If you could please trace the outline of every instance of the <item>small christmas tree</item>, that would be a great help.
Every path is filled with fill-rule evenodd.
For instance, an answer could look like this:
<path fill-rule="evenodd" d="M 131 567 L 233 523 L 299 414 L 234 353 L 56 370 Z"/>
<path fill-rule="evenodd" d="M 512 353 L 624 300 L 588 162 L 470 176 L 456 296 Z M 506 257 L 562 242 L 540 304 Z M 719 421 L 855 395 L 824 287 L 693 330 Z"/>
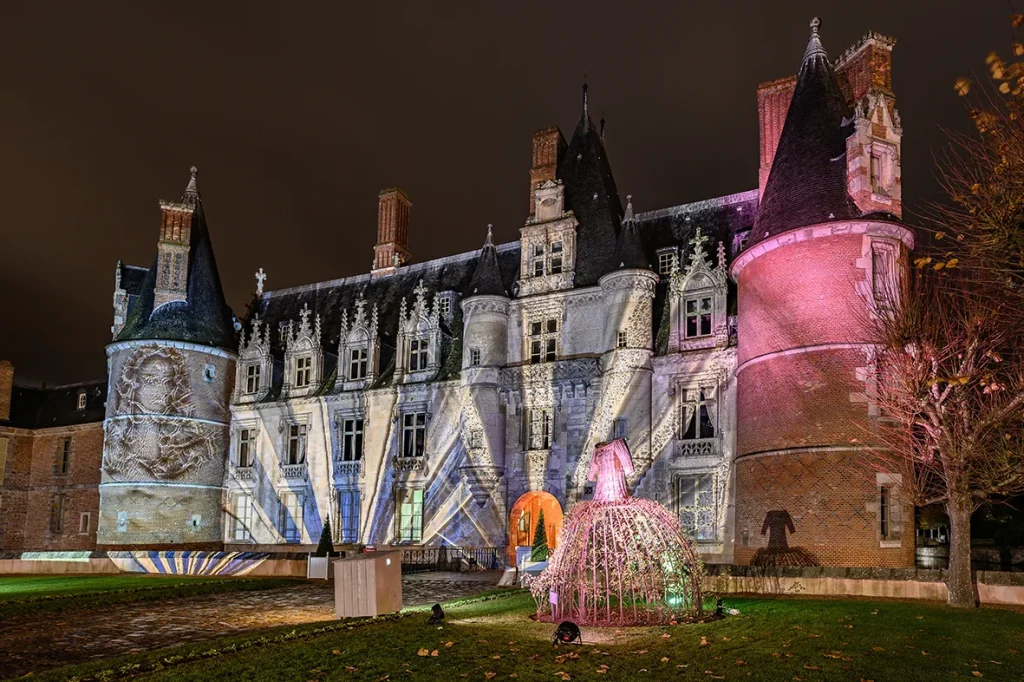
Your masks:
<path fill-rule="evenodd" d="M 543 511 L 539 512 L 537 525 L 535 530 L 534 539 L 531 552 L 531 561 L 547 561 L 549 550 L 547 542 Z"/>
<path fill-rule="evenodd" d="M 330 521 L 329 516 L 325 521 L 314 556 L 319 557 L 327 557 L 334 553 Z"/>

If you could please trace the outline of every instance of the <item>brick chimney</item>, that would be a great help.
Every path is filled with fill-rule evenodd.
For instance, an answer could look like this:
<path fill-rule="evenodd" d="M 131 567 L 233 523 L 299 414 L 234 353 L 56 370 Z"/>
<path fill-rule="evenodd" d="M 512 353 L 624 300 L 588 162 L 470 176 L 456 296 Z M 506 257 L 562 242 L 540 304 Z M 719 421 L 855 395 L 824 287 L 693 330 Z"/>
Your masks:
<path fill-rule="evenodd" d="M 782 78 L 759 84 L 757 94 L 759 122 L 760 142 L 759 191 L 762 196 L 779 141 L 796 83 L 796 75 Z"/>
<path fill-rule="evenodd" d="M 853 115 L 854 132 L 847 139 L 848 193 L 861 210 L 866 213 L 879 211 L 902 216 L 901 148 L 902 128 L 892 89 L 891 57 L 895 39 L 870 31 L 843 54 L 836 62 L 836 75 Z"/>
<path fill-rule="evenodd" d="M 198 201 L 197 170 L 194 166 L 190 169 L 191 177 L 184 194 L 180 202 L 160 201 L 161 221 L 158 249 L 157 273 L 154 303 L 154 309 L 166 303 L 187 300 L 187 288 L 193 216 Z"/>
<path fill-rule="evenodd" d="M 10 417 L 14 371 L 13 365 L 7 359 L 0 362 L 0 421 L 8 420 Z"/>
<path fill-rule="evenodd" d="M 529 215 L 533 217 L 535 210 L 535 202 L 534 193 L 541 182 L 556 179 L 558 164 L 567 147 L 566 143 L 558 127 L 549 127 L 533 133 L 532 140 L 533 152 L 530 179 Z"/>
<path fill-rule="evenodd" d="M 380 191 L 378 205 L 378 230 L 377 243 L 374 248 L 374 262 L 371 274 L 380 275 L 392 273 L 398 268 L 409 263 L 412 255 L 408 252 L 409 231 L 411 220 L 411 201 L 402 189 L 393 187 Z"/>

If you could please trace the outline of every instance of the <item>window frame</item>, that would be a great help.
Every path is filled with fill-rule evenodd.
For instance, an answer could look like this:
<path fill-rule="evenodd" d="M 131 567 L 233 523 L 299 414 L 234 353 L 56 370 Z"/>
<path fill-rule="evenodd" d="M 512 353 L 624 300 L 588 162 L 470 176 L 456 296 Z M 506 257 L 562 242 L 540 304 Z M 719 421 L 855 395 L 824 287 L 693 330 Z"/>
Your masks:
<path fill-rule="evenodd" d="M 255 446 L 257 441 L 257 429 L 249 427 L 244 427 L 238 430 L 238 445 L 236 449 L 236 466 L 240 468 L 248 468 L 254 465 L 256 450 Z M 243 458 L 243 450 L 245 454 Z"/>
<path fill-rule="evenodd" d="M 552 445 L 554 416 L 552 408 L 532 408 L 527 411 L 526 418 L 526 440 L 527 450 L 550 450 Z"/>
<path fill-rule="evenodd" d="M 402 438 L 400 456 L 404 458 L 413 458 L 426 456 L 426 412 L 422 410 L 417 410 L 402 413 Z"/>
<path fill-rule="evenodd" d="M 301 543 L 304 530 L 304 497 L 302 493 L 289 490 L 282 493 L 280 498 L 281 516 L 280 532 L 286 543 Z"/>
<path fill-rule="evenodd" d="M 358 381 L 366 379 L 368 372 L 368 349 L 365 345 L 349 348 L 348 368 L 347 377 L 349 381 Z"/>
<path fill-rule="evenodd" d="M 481 365 L 481 352 L 479 348 L 470 348 L 470 366 L 477 367 Z"/>
<path fill-rule="evenodd" d="M 410 372 L 415 372 L 427 370 L 429 363 L 429 355 L 430 341 L 429 337 L 420 336 L 410 339 L 409 346 L 408 366 Z"/>
<path fill-rule="evenodd" d="M 698 543 L 719 542 L 718 513 L 718 487 L 715 472 L 694 472 L 676 476 L 675 483 L 674 499 L 676 506 L 676 514 L 684 533 Z M 692 504 L 684 504 L 684 485 L 692 481 Z M 702 528 L 701 513 L 706 513 L 710 515 L 709 525 Z M 710 501 L 700 499 L 701 495 L 710 495 Z M 684 521 L 684 514 L 688 515 L 691 523 Z M 702 489 L 704 482 L 708 486 Z"/>
<path fill-rule="evenodd" d="M 64 493 L 57 493 L 51 498 L 50 532 L 54 534 L 63 534 L 65 525 L 65 519 L 67 511 L 67 504 L 68 496 Z"/>
<path fill-rule="evenodd" d="M 364 443 L 364 417 L 343 417 L 341 424 L 341 460 L 346 462 L 361 461 L 363 453 Z"/>
<path fill-rule="evenodd" d="M 262 371 L 262 363 L 258 362 L 251 362 L 246 364 L 245 369 L 245 395 L 254 395 L 259 393 L 261 387 Z"/>
<path fill-rule="evenodd" d="M 305 459 L 308 433 L 308 425 L 304 423 L 293 422 L 288 424 L 288 427 L 285 456 L 286 454 L 286 465 L 295 465 L 305 463 Z"/>
<path fill-rule="evenodd" d="M 311 384 L 312 370 L 312 354 L 305 354 L 301 355 L 297 355 L 295 359 L 295 377 L 294 389 L 308 388 Z"/>
<path fill-rule="evenodd" d="M 234 502 L 233 509 L 234 516 L 232 526 L 232 539 L 235 541 L 246 541 L 252 539 L 251 525 L 254 515 L 254 499 L 252 494 L 248 492 L 236 494 Z"/>
<path fill-rule="evenodd" d="M 712 418 L 711 411 L 717 409 L 717 401 L 713 389 L 704 387 L 685 388 L 681 409 L 681 427 L 680 440 L 708 440 L 717 437 L 719 431 L 717 413 Z M 691 404 L 694 410 L 693 417 L 688 424 L 686 420 L 687 409 Z M 707 427 L 703 418 L 702 411 L 707 413 Z M 706 428 L 710 430 L 709 434 L 705 435 Z"/>
<path fill-rule="evenodd" d="M 70 473 L 70 466 L 72 451 L 72 437 L 68 436 L 61 438 L 58 442 L 58 446 L 53 465 L 53 475 L 64 476 Z"/>
<path fill-rule="evenodd" d="M 402 488 L 399 492 L 396 514 L 398 527 L 397 540 L 399 544 L 417 544 L 422 543 L 424 496 L 424 490 L 420 488 Z"/>
<path fill-rule="evenodd" d="M 700 293 L 683 297 L 683 324 L 684 338 L 689 339 L 706 338 L 714 334 L 714 326 L 715 298 L 713 293 Z M 693 322 L 694 333 L 690 332 L 691 318 Z M 691 303 L 695 304 L 692 314 L 689 308 Z M 705 302 L 708 306 L 706 311 L 701 307 Z M 706 323 L 707 332 L 703 331 Z"/>
<path fill-rule="evenodd" d="M 338 490 L 338 526 L 339 538 L 342 543 L 359 543 L 360 510 L 361 498 L 359 489 L 348 488 Z"/>
<path fill-rule="evenodd" d="M 538 364 L 558 361 L 558 343 L 560 339 L 561 327 L 557 318 L 547 318 L 542 320 L 533 320 L 529 322 L 526 346 L 529 364 Z"/>

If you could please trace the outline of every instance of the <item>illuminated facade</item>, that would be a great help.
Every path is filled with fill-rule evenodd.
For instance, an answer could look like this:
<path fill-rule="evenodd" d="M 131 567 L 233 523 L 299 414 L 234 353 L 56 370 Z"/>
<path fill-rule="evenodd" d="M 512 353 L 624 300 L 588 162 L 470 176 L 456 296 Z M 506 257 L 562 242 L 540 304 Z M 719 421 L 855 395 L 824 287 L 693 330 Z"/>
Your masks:
<path fill-rule="evenodd" d="M 534 133 L 529 205 L 519 241 L 494 246 L 489 230 L 483 249 L 423 263 L 413 263 L 408 248 L 412 201 L 398 188 L 379 195 L 378 240 L 370 273 L 288 289 L 265 292 L 262 269 L 247 319 L 235 319 L 223 300 L 194 173 L 182 202 L 165 203 L 157 261 L 149 270 L 119 266 L 99 520 L 100 546 L 283 547 L 315 543 L 327 517 L 339 543 L 512 547 L 532 541 L 531 509 L 549 508 L 548 521 L 594 493 L 586 475 L 595 444 L 620 436 L 628 441 L 636 467 L 628 482 L 636 496 L 657 499 L 677 515 L 709 561 L 791 561 L 853 565 L 905 565 L 913 561 L 913 533 L 901 533 L 900 510 L 881 509 L 886 481 L 850 483 L 852 425 L 862 444 L 871 442 L 871 359 L 858 313 L 872 314 L 876 283 L 898 277 L 914 239 L 900 221 L 900 127 L 888 75 L 893 40 L 870 33 L 833 65 L 820 47 L 816 24 L 798 76 L 765 84 L 758 91 L 761 132 L 761 184 L 757 190 L 641 213 L 620 200 L 599 128 L 590 120 L 584 85 L 582 114 L 568 143 L 556 127 Z M 772 545 L 790 527 L 794 549 Z M 789 517 L 780 535 L 769 521 Z"/>

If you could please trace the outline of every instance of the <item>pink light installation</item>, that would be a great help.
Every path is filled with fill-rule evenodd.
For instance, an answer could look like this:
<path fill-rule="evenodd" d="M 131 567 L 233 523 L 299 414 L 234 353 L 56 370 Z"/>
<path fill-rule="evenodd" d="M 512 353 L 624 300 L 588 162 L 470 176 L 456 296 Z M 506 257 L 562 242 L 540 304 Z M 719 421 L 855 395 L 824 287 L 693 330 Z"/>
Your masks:
<path fill-rule="evenodd" d="M 694 547 L 683 533 L 678 520 L 667 508 L 652 500 L 630 497 L 625 476 L 633 472 L 632 460 L 624 438 L 596 446 L 587 480 L 596 481 L 594 500 L 576 502 L 565 519 L 560 542 L 547 567 L 529 586 L 538 604 L 538 619 L 552 621 L 569 620 L 588 625 L 633 625 L 663 623 L 677 617 L 700 614 L 702 607 L 701 581 L 703 566 Z"/>

